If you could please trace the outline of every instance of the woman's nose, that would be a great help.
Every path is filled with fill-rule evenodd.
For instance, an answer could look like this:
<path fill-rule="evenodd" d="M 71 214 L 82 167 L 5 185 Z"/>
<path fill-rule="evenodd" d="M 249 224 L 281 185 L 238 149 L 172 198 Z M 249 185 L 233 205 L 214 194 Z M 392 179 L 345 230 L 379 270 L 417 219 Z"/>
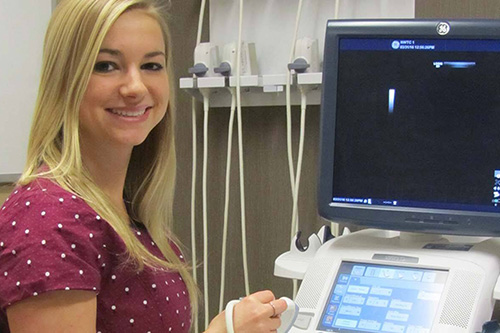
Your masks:
<path fill-rule="evenodd" d="M 123 83 L 120 88 L 120 92 L 123 97 L 138 99 L 142 98 L 146 93 L 147 89 L 140 71 L 135 69 L 127 72 Z"/>

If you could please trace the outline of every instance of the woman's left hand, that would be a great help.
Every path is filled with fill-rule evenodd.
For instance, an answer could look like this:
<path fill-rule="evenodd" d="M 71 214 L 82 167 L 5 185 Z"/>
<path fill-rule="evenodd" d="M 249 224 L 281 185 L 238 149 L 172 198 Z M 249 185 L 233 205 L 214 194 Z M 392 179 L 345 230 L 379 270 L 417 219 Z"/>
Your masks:
<path fill-rule="evenodd" d="M 280 327 L 281 323 L 280 314 L 284 312 L 287 308 L 286 301 L 279 299 L 275 299 L 274 295 L 271 291 L 267 290 L 254 293 L 242 299 L 239 303 L 235 305 L 233 312 L 233 324 L 235 333 L 245 333 L 268 332 L 276 331 Z M 224 311 L 213 319 L 206 332 L 213 332 L 221 333 L 226 332 L 225 321 L 225 313 Z"/>
<path fill-rule="evenodd" d="M 233 315 L 234 331 L 239 333 L 252 332 L 266 332 L 275 331 L 280 327 L 281 323 L 280 314 L 286 310 L 287 306 L 286 302 L 283 300 L 277 300 L 272 292 L 268 290 L 257 292 L 246 297 L 237 304 L 235 306 Z"/>

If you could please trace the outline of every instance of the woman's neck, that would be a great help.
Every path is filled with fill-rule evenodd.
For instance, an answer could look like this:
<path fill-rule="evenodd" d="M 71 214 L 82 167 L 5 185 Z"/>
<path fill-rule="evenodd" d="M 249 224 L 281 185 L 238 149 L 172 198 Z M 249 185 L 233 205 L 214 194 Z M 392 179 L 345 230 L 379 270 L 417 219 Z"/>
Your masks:
<path fill-rule="evenodd" d="M 90 173 L 97 186 L 108 195 L 111 201 L 120 212 L 127 216 L 127 211 L 123 199 L 123 193 L 127 171 L 132 149 L 117 149 L 103 145 L 99 147 L 86 147 L 82 143 L 81 151 L 83 162 L 86 168 Z"/>

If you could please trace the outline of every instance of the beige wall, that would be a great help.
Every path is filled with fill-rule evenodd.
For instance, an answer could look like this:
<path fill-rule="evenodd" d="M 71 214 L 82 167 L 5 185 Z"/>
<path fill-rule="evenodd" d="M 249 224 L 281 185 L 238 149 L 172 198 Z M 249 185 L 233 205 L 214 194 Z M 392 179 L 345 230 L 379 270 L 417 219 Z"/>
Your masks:
<path fill-rule="evenodd" d="M 290 222 L 292 206 L 286 151 L 286 120 L 284 107 L 255 107 L 242 109 L 243 119 L 247 233 L 248 237 L 248 254 L 251 291 L 271 289 L 278 295 L 291 295 L 291 281 L 272 276 L 275 258 L 290 247 Z M 210 300 L 211 318 L 218 312 L 222 230 L 223 222 L 225 168 L 229 117 L 229 108 L 219 108 L 210 110 L 209 121 L 209 141 L 208 196 Z M 191 97 L 185 91 L 178 91 L 177 136 L 178 166 L 178 181 L 175 205 L 175 232 L 186 246 L 190 249 L 190 208 L 192 157 Z M 236 133 L 235 127 L 232 158 L 230 217 L 225 302 L 245 294 L 242 267 L 238 164 Z M 308 108 L 303 176 L 300 199 L 301 223 L 306 234 L 319 228 L 316 210 L 316 179 L 319 124 L 319 106 Z M 187 69 L 192 66 L 197 22 L 200 1 L 173 0 L 171 26 L 174 42 L 174 58 L 177 78 L 188 75 Z M 196 204 L 198 261 L 202 263 L 201 251 L 202 247 L 201 174 L 201 163 L 198 164 L 198 182 Z M 198 162 L 202 161 L 202 129 L 203 115 L 200 107 L 197 114 L 198 148 Z M 298 138 L 299 109 L 294 107 L 294 138 Z M 201 264 L 198 273 L 199 281 L 203 281 Z"/>
<path fill-rule="evenodd" d="M 10 184 L 0 184 L 0 206 L 2 206 L 2 204 L 5 200 L 12 190 L 13 186 Z"/>
<path fill-rule="evenodd" d="M 286 120 L 284 107 L 254 107 L 242 109 L 243 121 L 246 209 L 250 279 L 250 290 L 272 289 L 278 296 L 291 294 L 292 281 L 273 277 L 274 261 L 278 255 L 288 250 L 290 242 L 290 224 L 292 205 L 286 148 Z M 208 197 L 210 298 L 211 318 L 218 312 L 222 230 L 224 201 L 224 188 L 229 108 L 218 108 L 209 111 L 209 140 Z M 178 166 L 178 176 L 175 206 L 175 232 L 190 250 L 190 208 L 192 157 L 191 97 L 185 91 L 178 91 L 177 136 Z M 319 105 L 308 108 L 303 170 L 300 191 L 300 218 L 301 228 L 307 236 L 321 226 L 316 211 L 316 183 L 319 127 Z M 245 295 L 242 265 L 237 140 L 235 126 L 232 157 L 230 216 L 225 302 Z M 197 22 L 200 1 L 172 0 L 172 18 L 170 23 L 173 35 L 176 78 L 188 76 L 188 68 L 192 66 Z M 196 204 L 196 228 L 198 260 L 202 264 L 202 228 L 201 191 L 202 131 L 203 113 L 200 105 L 197 113 L 198 149 L 198 182 Z M 297 145 L 300 113 L 298 108 L 293 108 L 294 135 Z M 201 264 L 198 273 L 199 282 L 203 280 Z"/>
<path fill-rule="evenodd" d="M 422 18 L 500 18 L 500 7 L 497 0 L 415 0 L 416 16 Z"/>

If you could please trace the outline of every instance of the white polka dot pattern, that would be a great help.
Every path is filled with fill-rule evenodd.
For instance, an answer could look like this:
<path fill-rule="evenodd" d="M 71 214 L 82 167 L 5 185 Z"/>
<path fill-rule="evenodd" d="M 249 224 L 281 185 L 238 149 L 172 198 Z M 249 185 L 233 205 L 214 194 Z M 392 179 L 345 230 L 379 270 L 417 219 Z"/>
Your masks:
<path fill-rule="evenodd" d="M 88 206 L 82 199 L 64 190 L 48 180 L 40 180 L 29 189 L 25 186 L 16 188 L 0 213 L 0 268 L 0 309 L 4 309 L 11 304 L 28 297 L 38 295 L 48 290 L 86 290 L 97 293 L 97 332 L 122 331 L 126 332 L 131 330 L 143 332 L 189 332 L 190 326 L 190 305 L 185 285 L 177 273 L 164 270 L 147 268 L 137 273 L 132 266 L 123 265 L 125 249 L 122 241 L 105 220 Z M 134 229 L 138 239 L 155 255 L 162 256 L 146 229 Z M 0 323 L 5 321 L 4 312 L 0 311 Z M 174 250 L 183 258 L 175 245 Z"/>

